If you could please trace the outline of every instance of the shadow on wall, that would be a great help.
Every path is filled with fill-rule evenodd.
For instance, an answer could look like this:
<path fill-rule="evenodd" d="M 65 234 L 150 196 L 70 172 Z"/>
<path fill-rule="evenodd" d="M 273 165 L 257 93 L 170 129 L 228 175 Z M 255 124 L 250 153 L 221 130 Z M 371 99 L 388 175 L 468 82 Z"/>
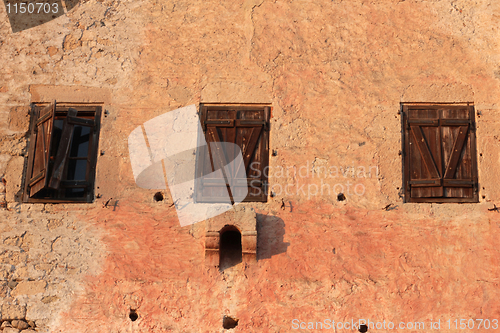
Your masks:
<path fill-rule="evenodd" d="M 270 216 L 261 214 L 257 214 L 257 253 L 257 260 L 268 259 L 275 255 L 286 253 L 288 247 L 291 243 L 284 243 L 285 225 L 284 221 L 280 218 L 275 216 Z"/>

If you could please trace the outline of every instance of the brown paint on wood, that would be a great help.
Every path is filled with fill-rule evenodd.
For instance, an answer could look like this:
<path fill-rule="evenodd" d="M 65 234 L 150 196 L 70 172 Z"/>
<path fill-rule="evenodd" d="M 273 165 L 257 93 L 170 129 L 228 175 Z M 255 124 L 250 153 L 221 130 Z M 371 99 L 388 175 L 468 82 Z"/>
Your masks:
<path fill-rule="evenodd" d="M 200 149 L 197 159 L 197 177 L 208 174 L 217 170 L 221 167 L 220 163 L 208 163 L 208 159 L 214 158 L 209 144 L 214 141 L 235 143 L 241 150 L 243 157 L 243 162 L 238 165 L 231 166 L 228 170 L 227 180 L 234 192 L 234 196 L 242 196 L 245 191 L 249 191 L 244 201 L 267 201 L 266 185 L 263 181 L 264 168 L 268 165 L 268 157 L 264 155 L 268 153 L 268 127 L 270 108 L 259 106 L 225 106 L 221 105 L 211 106 L 202 105 L 200 119 L 205 130 L 208 150 Z M 224 184 L 213 182 L 205 177 L 203 181 L 197 181 L 197 200 L 201 202 L 217 202 L 217 197 L 225 197 Z M 227 148 L 224 152 L 225 162 L 233 161 L 237 152 Z M 242 179 L 234 177 L 245 167 L 246 178 Z M 218 155 L 217 160 L 222 158 Z"/>
<path fill-rule="evenodd" d="M 473 107 L 462 106 L 430 105 L 409 106 L 404 104 L 403 109 L 404 143 L 404 181 L 406 200 L 410 202 L 469 202 L 477 202 L 477 165 L 475 161 L 475 139 Z"/>
<path fill-rule="evenodd" d="M 32 168 L 29 172 L 30 178 L 28 182 L 29 190 L 29 196 L 33 196 L 47 186 L 48 179 L 48 175 L 50 171 L 50 158 L 49 158 L 51 143 L 51 136 L 53 125 L 56 102 L 53 103 L 42 109 L 38 108 L 37 113 L 38 118 L 32 131 L 32 138 L 34 143 L 32 147 L 30 147 L 30 155 L 31 157 L 29 163 Z"/>

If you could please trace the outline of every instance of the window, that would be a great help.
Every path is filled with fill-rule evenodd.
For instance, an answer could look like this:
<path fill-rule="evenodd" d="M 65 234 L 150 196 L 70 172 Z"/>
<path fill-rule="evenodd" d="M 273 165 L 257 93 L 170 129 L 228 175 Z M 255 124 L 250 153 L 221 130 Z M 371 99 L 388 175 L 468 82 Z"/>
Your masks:
<path fill-rule="evenodd" d="M 475 121 L 474 107 L 469 105 L 403 105 L 404 146 L 404 178 L 405 202 L 478 202 L 478 180 L 476 152 Z"/>
<path fill-rule="evenodd" d="M 208 149 L 199 149 L 197 157 L 196 172 L 196 201 L 210 203 L 222 202 L 229 192 L 230 202 L 234 204 L 234 198 L 243 198 L 243 202 L 267 202 L 267 168 L 269 160 L 269 129 L 270 107 L 253 105 L 242 106 L 220 105 L 201 105 L 200 107 L 200 119 Z M 237 153 L 233 148 L 224 149 L 215 149 L 214 142 L 228 142 L 238 146 L 242 153 L 243 163 L 233 163 L 227 168 L 229 162 L 234 161 Z M 218 170 L 222 170 L 225 178 L 217 179 L 205 176 Z M 218 148 L 223 145 L 217 145 Z"/>
<path fill-rule="evenodd" d="M 23 199 L 24 202 L 92 202 L 94 197 L 94 186 L 100 124 L 101 107 L 86 105 L 70 106 L 56 105 L 56 101 L 48 106 L 34 106 L 32 115 L 30 131 L 30 138 Z"/>

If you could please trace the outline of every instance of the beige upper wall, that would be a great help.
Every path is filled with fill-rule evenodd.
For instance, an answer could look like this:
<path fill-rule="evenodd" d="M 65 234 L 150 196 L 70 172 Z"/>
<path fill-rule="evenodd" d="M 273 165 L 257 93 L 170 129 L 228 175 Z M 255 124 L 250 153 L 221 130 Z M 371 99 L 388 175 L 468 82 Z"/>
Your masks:
<path fill-rule="evenodd" d="M 101 102 L 110 108 L 110 117 L 104 119 L 100 145 L 107 153 L 98 166 L 98 178 L 115 180 L 117 184 L 101 191 L 112 193 L 116 186 L 132 197 L 138 191 L 131 176 L 126 140 L 133 128 L 162 113 L 190 104 L 217 102 L 238 103 L 270 103 L 273 107 L 271 149 L 279 150 L 280 158 L 271 159 L 271 166 L 301 166 L 316 161 L 315 165 L 379 167 L 381 177 L 361 180 L 370 195 L 352 198 L 352 204 L 374 208 L 387 201 L 399 201 L 398 189 L 401 185 L 401 159 L 398 153 L 401 148 L 401 127 L 398 112 L 400 102 L 472 102 L 483 115 L 478 121 L 478 150 L 491 155 L 491 159 L 479 161 L 480 175 L 485 184 L 493 183 L 498 150 L 494 136 L 500 81 L 498 74 L 499 54 L 497 4 L 486 1 L 444 1 L 391 1 L 376 3 L 360 1 L 309 2 L 305 1 L 251 2 L 245 4 L 201 1 L 143 4 L 89 1 L 78 6 L 68 14 L 39 27 L 14 34 L 3 24 L 4 39 L 1 57 L 11 61 L 4 66 L 0 86 L 0 113 L 9 114 L 30 103 L 59 97 L 69 102 Z M 499 197 L 500 190 L 486 186 L 486 199 Z M 275 183 L 290 181 L 274 179 Z"/>

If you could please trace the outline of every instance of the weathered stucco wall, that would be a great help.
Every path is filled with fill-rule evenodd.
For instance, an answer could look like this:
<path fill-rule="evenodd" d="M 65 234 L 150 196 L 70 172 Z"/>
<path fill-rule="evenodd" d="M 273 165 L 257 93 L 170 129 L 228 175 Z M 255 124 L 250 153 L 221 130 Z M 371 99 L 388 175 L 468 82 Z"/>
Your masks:
<path fill-rule="evenodd" d="M 292 332 L 292 320 L 309 321 L 367 319 L 374 321 L 441 321 L 442 332 L 454 332 L 443 324 L 449 319 L 499 319 L 500 213 L 488 210 L 500 202 L 500 146 L 498 97 L 500 92 L 499 3 L 487 0 L 425 1 L 244 1 L 132 1 L 94 0 L 82 2 L 70 12 L 44 25 L 12 34 L 4 8 L 0 5 L 0 110 L 0 202 L 0 320 L 24 319 L 43 332 L 221 332 L 224 314 L 240 319 L 235 332 Z M 154 202 L 155 191 L 136 187 L 128 155 L 127 137 L 132 130 L 146 121 L 173 109 L 199 103 L 271 103 L 272 109 L 270 149 L 278 153 L 270 158 L 270 182 L 276 195 L 264 204 L 244 204 L 257 212 L 258 250 L 256 263 L 237 266 L 223 273 L 205 264 L 205 223 L 180 228 L 168 189 L 164 201 Z M 400 102 L 471 102 L 476 107 L 480 202 L 473 204 L 402 204 L 401 116 Z M 61 102 L 100 102 L 109 113 L 102 118 L 96 185 L 99 196 L 92 204 L 26 204 L 19 202 L 26 156 L 30 102 L 48 102 L 55 98 Z M 128 310 L 136 309 L 140 319 L 131 322 Z M 325 168 L 336 167 L 337 173 L 326 175 Z M 347 200 L 336 200 L 341 191 Z"/>

